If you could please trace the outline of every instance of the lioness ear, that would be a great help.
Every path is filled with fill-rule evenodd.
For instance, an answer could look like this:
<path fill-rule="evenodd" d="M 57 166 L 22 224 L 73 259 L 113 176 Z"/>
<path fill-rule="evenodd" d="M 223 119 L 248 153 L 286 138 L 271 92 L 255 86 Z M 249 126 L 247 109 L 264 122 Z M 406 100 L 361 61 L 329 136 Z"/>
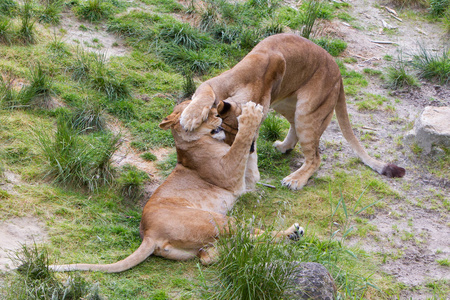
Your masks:
<path fill-rule="evenodd" d="M 172 114 L 165 118 L 159 125 L 160 128 L 164 130 L 168 130 L 169 129 L 179 120 L 180 114 L 181 113 L 172 113 Z"/>
<path fill-rule="evenodd" d="M 222 115 L 228 112 L 231 108 L 231 104 L 227 102 L 223 101 L 220 101 L 220 102 L 217 107 L 217 112 L 218 110 L 219 115 Z"/>

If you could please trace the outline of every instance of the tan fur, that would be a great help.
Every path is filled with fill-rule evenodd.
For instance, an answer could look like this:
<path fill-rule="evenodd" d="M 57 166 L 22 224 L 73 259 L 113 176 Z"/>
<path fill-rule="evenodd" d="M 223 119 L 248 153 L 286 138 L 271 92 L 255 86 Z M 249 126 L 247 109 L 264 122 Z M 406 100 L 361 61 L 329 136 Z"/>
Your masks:
<path fill-rule="evenodd" d="M 344 136 L 354 150 L 364 163 L 379 173 L 391 177 L 402 177 L 405 173 L 404 169 L 372 158 L 368 155 L 355 136 L 349 122 L 341 74 L 335 61 L 325 50 L 308 40 L 293 34 L 278 34 L 264 39 L 234 67 L 218 76 L 208 80 L 199 86 L 192 98 L 192 102 L 181 115 L 181 124 L 186 129 L 193 130 L 205 119 L 207 110 L 223 101 L 232 105 L 230 116 L 224 115 L 224 128 L 230 132 L 236 125 L 236 116 L 240 112 L 232 113 L 241 104 L 251 101 L 263 105 L 265 117 L 270 107 L 284 116 L 291 124 L 288 134 L 283 142 L 278 141 L 273 144 L 282 153 L 292 150 L 299 141 L 305 157 L 305 162 L 300 169 L 283 179 L 283 184 L 293 189 L 301 189 L 320 165 L 319 144 L 320 137 L 330 123 L 334 110 Z M 247 186 L 251 187 L 259 178 L 256 165 L 248 165 L 246 178 Z M 226 141 L 231 143 L 233 139 L 228 133 Z M 251 162 L 256 164 L 256 152 Z"/>
<path fill-rule="evenodd" d="M 89 264 L 53 265 L 49 269 L 56 271 L 90 270 L 110 272 L 121 272 L 139 264 L 152 254 L 175 260 L 186 260 L 199 256 L 202 263 L 207 264 L 213 262 L 217 254 L 212 245 L 220 234 L 227 234 L 230 221 L 225 214 L 232 208 L 237 197 L 245 190 L 244 175 L 251 145 L 262 117 L 262 107 L 251 102 L 242 107 L 242 115 L 238 118 L 239 130 L 231 147 L 217 138 L 217 133 L 212 131 L 219 129 L 222 121 L 217 115 L 217 110 L 208 108 L 208 115 L 204 123 L 192 131 L 183 130 L 179 122 L 180 114 L 189 102 L 184 102 L 175 107 L 174 112 L 162 121 L 160 125 L 161 129 L 171 129 L 176 145 L 178 163 L 174 170 L 154 193 L 144 207 L 140 227 L 140 232 L 143 239 L 142 243 L 136 251 L 125 259 L 108 265 Z M 271 233 L 276 237 L 296 238 L 304 231 L 296 223 L 285 231 Z"/>

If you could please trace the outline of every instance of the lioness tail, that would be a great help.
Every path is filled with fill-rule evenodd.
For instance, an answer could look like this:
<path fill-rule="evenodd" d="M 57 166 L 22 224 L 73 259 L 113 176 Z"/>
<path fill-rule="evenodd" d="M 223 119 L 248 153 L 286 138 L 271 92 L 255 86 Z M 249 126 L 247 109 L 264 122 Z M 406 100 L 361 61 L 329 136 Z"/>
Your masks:
<path fill-rule="evenodd" d="M 151 255 L 154 251 L 156 243 L 152 239 L 145 237 L 139 247 L 136 251 L 126 258 L 122 260 L 115 263 L 109 264 L 79 264 L 57 265 L 50 265 L 49 270 L 60 272 L 81 270 L 84 271 L 101 271 L 109 273 L 113 273 L 120 272 L 124 271 L 133 267 L 144 261 L 147 257 Z"/>
<path fill-rule="evenodd" d="M 405 174 L 405 169 L 397 166 L 394 164 L 389 164 L 382 161 L 377 160 L 369 156 L 358 140 L 354 134 L 349 120 L 346 103 L 344 90 L 342 81 L 341 79 L 341 84 L 340 93 L 337 104 L 335 110 L 338 122 L 344 137 L 348 141 L 352 148 L 364 163 L 380 174 L 384 175 L 388 177 L 403 177 Z"/>

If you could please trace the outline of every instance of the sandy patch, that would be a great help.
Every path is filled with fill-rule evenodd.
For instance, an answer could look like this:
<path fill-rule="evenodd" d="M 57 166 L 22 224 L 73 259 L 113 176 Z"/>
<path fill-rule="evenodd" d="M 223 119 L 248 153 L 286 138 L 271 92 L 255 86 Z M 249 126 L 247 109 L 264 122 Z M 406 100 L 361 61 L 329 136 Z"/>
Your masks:
<path fill-rule="evenodd" d="M 36 218 L 32 217 L 22 217 L 18 218 L 13 218 L 0 223 L 0 271 L 7 271 L 16 267 L 9 257 L 14 256 L 14 252 L 20 249 L 24 245 L 29 245 L 35 242 L 38 243 L 45 241 L 48 236 L 43 224 Z"/>

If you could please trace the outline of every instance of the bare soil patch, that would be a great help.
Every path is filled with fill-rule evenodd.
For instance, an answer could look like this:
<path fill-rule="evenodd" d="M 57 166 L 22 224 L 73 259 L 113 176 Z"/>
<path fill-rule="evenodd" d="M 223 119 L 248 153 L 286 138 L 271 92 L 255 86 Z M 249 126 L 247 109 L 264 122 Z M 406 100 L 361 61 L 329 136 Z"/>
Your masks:
<path fill-rule="evenodd" d="M 16 251 L 20 249 L 24 245 L 31 245 L 29 244 L 44 242 L 47 238 L 47 233 L 43 224 L 36 217 L 16 217 L 0 223 L 0 236 L 2 237 L 0 240 L 0 271 L 7 271 L 16 267 L 11 259 Z"/>

